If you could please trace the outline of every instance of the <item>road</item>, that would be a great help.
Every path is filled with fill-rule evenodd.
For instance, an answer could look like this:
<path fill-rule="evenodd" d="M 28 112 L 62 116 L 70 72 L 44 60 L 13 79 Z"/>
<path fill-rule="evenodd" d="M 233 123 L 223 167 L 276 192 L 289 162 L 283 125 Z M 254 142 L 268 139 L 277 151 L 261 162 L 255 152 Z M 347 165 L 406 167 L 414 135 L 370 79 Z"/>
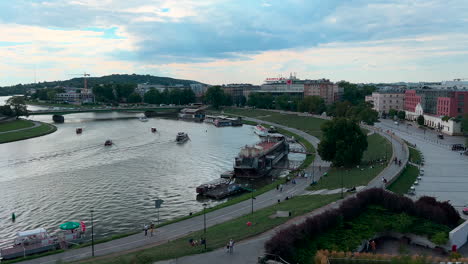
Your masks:
<path fill-rule="evenodd" d="M 468 156 L 460 155 L 460 152 L 452 151 L 450 148 L 451 144 L 464 143 L 464 137 L 445 136 L 443 140 L 437 139 L 437 133 L 431 130 L 424 131 L 416 127 L 416 125 L 408 126 L 404 124 L 396 125 L 391 120 L 384 120 L 376 125 L 385 130 L 390 130 L 400 137 L 413 144 L 422 152 L 425 160 L 424 171 L 424 175 L 419 183 L 416 187 L 416 198 L 424 195 L 433 196 L 441 200 L 450 200 L 451 204 L 457 208 L 468 204 Z"/>

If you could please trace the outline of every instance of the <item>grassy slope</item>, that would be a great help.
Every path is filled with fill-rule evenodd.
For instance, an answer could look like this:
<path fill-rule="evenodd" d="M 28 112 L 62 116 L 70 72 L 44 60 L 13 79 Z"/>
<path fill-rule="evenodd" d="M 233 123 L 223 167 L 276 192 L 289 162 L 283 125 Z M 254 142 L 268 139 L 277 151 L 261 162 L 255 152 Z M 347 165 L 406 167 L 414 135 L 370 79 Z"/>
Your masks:
<path fill-rule="evenodd" d="M 56 127 L 52 125 L 44 123 L 37 127 L 33 128 L 22 131 L 0 134 L 0 143 L 4 143 L 16 141 L 40 136 L 48 134 L 53 132 L 56 131 Z"/>
<path fill-rule="evenodd" d="M 417 164 L 420 164 L 421 160 L 421 154 L 417 149 L 410 147 L 409 148 L 409 158 L 410 162 Z"/>
<path fill-rule="evenodd" d="M 35 124 L 31 121 L 27 120 L 15 120 L 13 121 L 12 121 L 4 123 L 0 123 L 0 132 L 4 132 L 12 130 L 20 129 L 30 127 L 31 127 Z"/>
<path fill-rule="evenodd" d="M 367 185 L 367 183 L 378 175 L 385 167 L 386 163 L 382 164 L 374 165 L 372 169 L 369 165 L 361 165 L 360 168 L 353 168 L 347 171 L 339 168 L 331 168 L 329 171 L 327 176 L 322 178 L 317 184 L 308 188 L 309 190 L 328 189 L 336 189 L 341 187 L 341 176 L 343 176 L 343 186 L 348 188 L 356 186 L 360 186 Z M 385 158 L 386 149 L 388 157 L 392 155 L 390 142 L 383 137 L 377 134 L 368 135 L 368 149 L 364 152 L 362 164 L 366 164 L 373 160 Z"/>
<path fill-rule="evenodd" d="M 237 241 L 251 237 L 264 232 L 289 220 L 291 218 L 270 218 L 277 210 L 286 211 L 290 210 L 293 216 L 297 216 L 302 215 L 315 209 L 337 200 L 338 195 L 330 195 L 328 196 L 299 196 L 284 202 L 256 211 L 253 215 L 249 214 L 215 226 L 207 228 L 207 249 L 211 250 L 224 247 L 230 238 Z M 189 235 L 161 245 L 117 257 L 111 256 L 96 260 L 90 260 L 84 263 L 152 263 L 155 261 L 180 257 L 203 252 L 203 246 L 197 246 L 193 247 L 189 245 L 188 241 L 190 238 L 199 239 L 203 236 L 203 231 L 198 231 Z M 252 222 L 252 226 L 248 227 L 245 223 Z"/>
<path fill-rule="evenodd" d="M 411 186 L 415 181 L 417 178 L 419 174 L 419 169 L 415 166 L 411 165 L 407 165 L 400 176 L 388 187 L 388 191 L 389 190 L 396 193 L 402 194 L 406 194 Z"/>

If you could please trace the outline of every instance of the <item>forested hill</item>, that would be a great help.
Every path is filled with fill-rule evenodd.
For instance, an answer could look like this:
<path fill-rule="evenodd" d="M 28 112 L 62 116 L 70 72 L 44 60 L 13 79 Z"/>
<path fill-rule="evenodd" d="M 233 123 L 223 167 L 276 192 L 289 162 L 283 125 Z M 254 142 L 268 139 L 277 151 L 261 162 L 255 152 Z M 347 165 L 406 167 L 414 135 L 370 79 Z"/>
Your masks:
<path fill-rule="evenodd" d="M 112 83 L 119 84 L 138 84 L 142 83 L 166 85 L 172 85 L 181 84 L 188 87 L 191 84 L 200 83 L 196 81 L 177 79 L 172 78 L 147 75 L 129 74 L 114 74 L 100 77 L 88 77 L 88 87 L 92 88 L 94 86 L 100 84 L 108 84 Z M 40 88 L 60 86 L 79 87 L 83 87 L 83 77 L 78 78 L 74 78 L 69 80 L 61 81 L 42 82 L 35 84 L 21 84 L 5 87 L 0 87 L 0 96 L 4 95 L 25 94 L 28 89 Z"/>

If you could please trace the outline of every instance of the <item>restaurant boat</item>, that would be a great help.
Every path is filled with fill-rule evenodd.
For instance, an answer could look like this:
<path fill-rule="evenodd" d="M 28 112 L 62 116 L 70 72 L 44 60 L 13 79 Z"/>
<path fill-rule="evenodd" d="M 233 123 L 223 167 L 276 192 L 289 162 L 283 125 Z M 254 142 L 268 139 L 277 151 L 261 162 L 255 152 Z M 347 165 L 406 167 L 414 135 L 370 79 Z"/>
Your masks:
<path fill-rule="evenodd" d="M 177 144 L 181 144 L 187 142 L 189 138 L 187 133 L 183 132 L 179 132 L 176 137 L 176 140 Z"/>
<path fill-rule="evenodd" d="M 275 165 L 289 153 L 289 145 L 285 137 L 280 134 L 269 134 L 268 136 L 264 137 L 262 141 L 252 146 L 246 146 L 242 148 L 239 154 L 235 159 L 234 170 L 234 176 L 236 177 L 253 178 L 262 177 L 268 174 Z"/>
<path fill-rule="evenodd" d="M 268 129 L 267 129 L 261 125 L 258 125 L 254 127 L 254 133 L 261 137 L 266 137 L 268 134 Z"/>

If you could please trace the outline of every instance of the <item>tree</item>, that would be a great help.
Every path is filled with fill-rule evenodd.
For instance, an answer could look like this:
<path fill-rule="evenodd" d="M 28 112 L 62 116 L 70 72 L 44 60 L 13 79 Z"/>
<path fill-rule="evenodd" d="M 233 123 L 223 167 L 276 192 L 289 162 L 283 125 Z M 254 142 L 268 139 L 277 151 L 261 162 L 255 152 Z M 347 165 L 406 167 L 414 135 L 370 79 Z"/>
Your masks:
<path fill-rule="evenodd" d="M 299 102 L 298 107 L 299 112 L 307 112 L 316 114 L 320 114 L 326 110 L 326 106 L 324 101 L 322 97 L 316 96 L 306 96 L 303 100 Z"/>
<path fill-rule="evenodd" d="M 4 106 L 0 106 L 0 115 L 9 116 L 14 116 L 14 111 L 12 110 L 10 105 L 2 105 Z"/>
<path fill-rule="evenodd" d="M 270 109 L 272 109 L 274 105 L 274 99 L 272 95 L 267 93 L 251 93 L 247 102 L 248 106 L 253 106 L 257 108 Z"/>
<path fill-rule="evenodd" d="M 24 96 L 13 96 L 7 100 L 6 105 L 9 105 L 12 109 L 14 113 L 14 115 L 17 119 L 20 116 L 28 116 L 27 106 L 26 105 Z"/>
<path fill-rule="evenodd" d="M 215 109 L 219 109 L 219 107 L 225 103 L 225 96 L 224 92 L 221 88 L 220 86 L 213 86 L 209 88 L 208 89 L 205 94 L 205 99 L 207 103 L 212 105 Z"/>
<path fill-rule="evenodd" d="M 392 118 L 398 114 L 398 111 L 394 109 L 390 109 L 388 115 L 391 119 Z"/>
<path fill-rule="evenodd" d="M 115 86 L 113 87 L 116 93 L 117 98 L 119 101 L 123 101 L 128 100 L 129 96 L 134 93 L 135 89 L 135 85 L 131 84 L 117 84 L 112 86 Z"/>
<path fill-rule="evenodd" d="M 140 94 L 133 92 L 135 93 L 130 94 L 128 97 L 127 102 L 130 103 L 140 103 L 142 102 L 142 98 L 141 98 Z"/>
<path fill-rule="evenodd" d="M 399 111 L 397 115 L 397 116 L 400 120 L 404 120 L 406 115 L 405 111 Z"/>
<path fill-rule="evenodd" d="M 354 105 L 364 102 L 365 96 L 368 95 L 372 94 L 376 89 L 376 87 L 372 85 L 358 85 L 343 81 L 338 83 L 339 87 L 343 88 L 344 91 L 343 96 L 343 100 L 348 101 Z"/>
<path fill-rule="evenodd" d="M 114 89 L 112 85 L 108 84 L 104 85 L 101 85 L 93 87 L 93 93 L 96 97 L 97 102 L 98 101 L 111 102 L 115 101 Z"/>
<path fill-rule="evenodd" d="M 321 128 L 323 135 L 322 139 L 318 146 L 318 152 L 322 158 L 327 161 L 331 161 L 333 165 L 337 167 L 342 166 L 349 168 L 360 164 L 364 152 L 368 147 L 367 137 L 363 132 L 357 123 L 345 118 L 336 118 L 331 121 L 328 121 L 323 124 Z"/>
<path fill-rule="evenodd" d="M 149 91 L 144 94 L 144 102 L 150 104 L 161 104 L 162 102 L 162 97 L 161 93 L 157 90 L 153 88 L 152 87 Z"/>
<path fill-rule="evenodd" d="M 418 125 L 423 126 L 425 122 L 424 116 L 423 115 L 419 115 L 417 119 L 417 121 Z"/>
<path fill-rule="evenodd" d="M 359 113 L 357 117 L 359 121 L 361 121 L 367 124 L 368 125 L 374 125 L 374 123 L 378 121 L 378 112 L 374 110 L 369 107 L 364 107 Z"/>

